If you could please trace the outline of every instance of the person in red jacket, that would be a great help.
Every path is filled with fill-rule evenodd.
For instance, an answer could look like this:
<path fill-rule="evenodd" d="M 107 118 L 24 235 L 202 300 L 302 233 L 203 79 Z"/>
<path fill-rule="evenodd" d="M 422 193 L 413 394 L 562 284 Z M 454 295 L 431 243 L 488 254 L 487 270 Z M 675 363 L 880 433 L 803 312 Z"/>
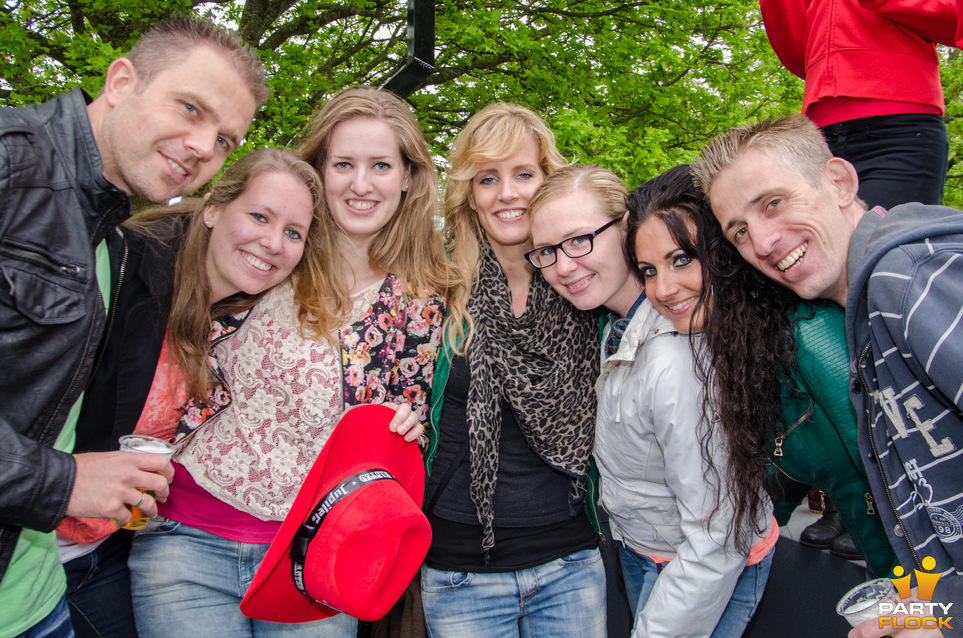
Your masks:
<path fill-rule="evenodd" d="M 956 39 L 955 46 L 958 48 L 963 48 L 963 0 L 957 0 L 957 18 Z"/>
<path fill-rule="evenodd" d="M 936 43 L 955 46 L 957 26 L 956 0 L 931 0 L 923 4 L 914 0 L 759 0 L 769 42 L 785 67 L 805 81 L 802 112 L 821 129 L 834 156 L 842 157 L 855 165 L 859 178 L 859 196 L 870 206 L 881 205 L 887 208 L 910 201 L 940 205 L 947 170 L 948 138 L 942 117 L 944 105 Z"/>

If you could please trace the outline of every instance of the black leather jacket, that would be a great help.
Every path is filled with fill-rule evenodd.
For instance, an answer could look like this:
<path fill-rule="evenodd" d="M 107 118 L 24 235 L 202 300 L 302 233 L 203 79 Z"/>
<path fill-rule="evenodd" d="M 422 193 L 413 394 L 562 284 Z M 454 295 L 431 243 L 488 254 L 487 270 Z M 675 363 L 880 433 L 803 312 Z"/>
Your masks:
<path fill-rule="evenodd" d="M 44 104 L 13 109 L 0 109 L 0 579 L 6 571 L 22 527 L 45 532 L 53 530 L 65 514 L 74 483 L 76 467 L 71 455 L 52 450 L 70 409 L 84 389 L 92 369 L 107 319 L 95 272 L 95 247 L 109 235 L 118 236 L 114 228 L 131 214 L 130 198 L 106 180 L 87 114 L 87 95 L 77 89 Z"/>

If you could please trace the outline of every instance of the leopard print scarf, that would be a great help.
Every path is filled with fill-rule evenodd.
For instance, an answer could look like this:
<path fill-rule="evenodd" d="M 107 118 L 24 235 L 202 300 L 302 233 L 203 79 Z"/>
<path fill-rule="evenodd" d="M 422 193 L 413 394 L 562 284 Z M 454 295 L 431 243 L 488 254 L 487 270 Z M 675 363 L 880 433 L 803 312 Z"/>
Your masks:
<path fill-rule="evenodd" d="M 537 271 L 530 281 L 527 308 L 521 317 L 514 317 L 508 280 L 487 241 L 483 241 L 483 256 L 468 304 L 468 310 L 474 321 L 474 334 L 466 354 L 471 373 L 467 412 L 471 483 L 470 492 L 483 532 L 482 551 L 486 553 L 495 545 L 493 530 L 494 501 L 501 423 L 500 401 L 504 395 L 517 417 L 525 438 L 543 461 L 572 479 L 571 503 L 575 503 L 583 495 L 594 439 L 596 395 L 594 385 L 599 373 L 599 340 L 595 315 L 576 309 L 553 290 Z"/>

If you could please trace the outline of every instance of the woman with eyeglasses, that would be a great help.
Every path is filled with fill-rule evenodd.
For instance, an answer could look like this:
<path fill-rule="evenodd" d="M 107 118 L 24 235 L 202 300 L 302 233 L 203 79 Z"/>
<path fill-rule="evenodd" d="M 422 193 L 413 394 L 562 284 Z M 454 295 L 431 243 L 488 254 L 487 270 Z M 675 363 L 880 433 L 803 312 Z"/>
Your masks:
<path fill-rule="evenodd" d="M 697 376 L 691 341 L 696 343 L 709 302 L 702 290 L 702 270 L 695 256 L 693 216 L 705 202 L 692 184 L 687 166 L 675 167 L 628 195 L 617 175 L 592 165 L 574 165 L 558 171 L 543 183 L 531 201 L 533 249 L 526 256 L 560 294 L 582 311 L 602 307 L 610 312 L 604 339 L 604 360 L 597 388 L 599 398 L 595 456 L 601 477 L 601 499 L 619 548 L 624 580 L 635 621 L 633 636 L 711 636 L 715 638 L 741 636 L 760 599 L 767 579 L 779 528 L 772 524 L 771 505 L 755 520 L 735 520 L 730 494 L 736 487 L 725 483 L 726 447 L 710 430 L 713 415 L 703 408 L 703 384 Z"/>
<path fill-rule="evenodd" d="M 596 535 L 587 515 L 586 490 L 594 431 L 594 384 L 599 366 L 596 316 L 576 310 L 549 287 L 523 255 L 530 249 L 528 201 L 540 183 L 565 163 L 545 122 L 525 107 L 494 103 L 476 114 L 457 137 L 449 159 L 445 198 L 446 239 L 452 260 L 470 283 L 470 293 L 450 297 L 444 344 L 434 375 L 425 512 L 432 526 L 433 538 L 422 572 L 423 603 L 429 634 L 434 637 L 495 636 L 545 636 L 578 638 L 606 636 L 605 579 Z"/>

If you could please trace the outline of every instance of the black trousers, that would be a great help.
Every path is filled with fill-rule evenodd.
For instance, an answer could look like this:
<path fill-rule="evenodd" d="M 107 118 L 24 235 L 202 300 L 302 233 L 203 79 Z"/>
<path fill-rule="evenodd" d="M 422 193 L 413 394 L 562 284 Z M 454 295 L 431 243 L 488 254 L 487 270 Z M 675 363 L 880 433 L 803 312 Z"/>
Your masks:
<path fill-rule="evenodd" d="M 899 114 L 855 119 L 832 124 L 821 129 L 834 156 L 844 158 L 853 164 L 859 177 L 859 195 L 870 207 L 880 205 L 888 209 L 902 203 L 919 202 L 926 204 L 941 204 L 947 170 L 948 150 L 948 137 L 945 125 L 940 116 L 929 114 Z"/>

